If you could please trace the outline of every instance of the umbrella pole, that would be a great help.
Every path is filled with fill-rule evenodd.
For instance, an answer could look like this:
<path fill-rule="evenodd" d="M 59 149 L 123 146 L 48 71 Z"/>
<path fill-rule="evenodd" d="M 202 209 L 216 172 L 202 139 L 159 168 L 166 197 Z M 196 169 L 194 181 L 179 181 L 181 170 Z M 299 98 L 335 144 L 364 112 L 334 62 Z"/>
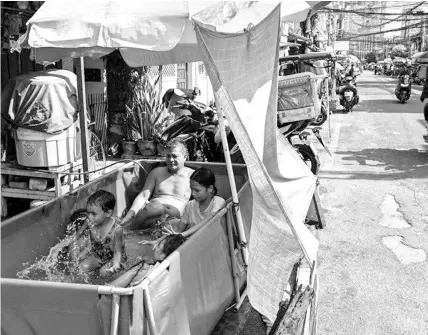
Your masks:
<path fill-rule="evenodd" d="M 247 243 L 241 214 L 240 210 L 239 205 L 238 195 L 235 182 L 232 164 L 229 151 L 229 147 L 228 145 L 226 131 L 225 132 L 224 115 L 221 107 L 217 112 L 218 116 L 221 137 L 226 164 L 228 175 L 232 196 L 233 206 L 235 213 L 236 218 L 239 237 L 242 248 L 242 254 L 245 266 L 248 266 L 248 254 Z"/>
<path fill-rule="evenodd" d="M 330 100 L 329 81 L 329 77 L 327 77 L 324 81 L 324 82 L 326 89 L 326 103 L 327 103 L 326 107 L 327 119 L 328 123 L 329 143 L 331 142 L 331 132 L 330 113 Z"/>
<path fill-rule="evenodd" d="M 82 150 L 83 172 L 89 172 L 89 150 L 88 131 L 87 127 L 88 123 L 87 117 L 86 94 L 85 86 L 84 63 L 84 58 L 80 57 L 78 62 L 77 69 L 77 80 L 78 92 L 79 110 L 79 114 L 81 133 L 81 146 Z M 89 175 L 86 173 L 84 175 L 84 181 L 85 183 L 89 182 Z"/>
<path fill-rule="evenodd" d="M 333 82 L 332 89 L 332 100 L 334 103 L 334 108 L 336 111 L 337 103 L 336 98 L 337 100 L 336 91 L 336 63 L 335 59 L 332 63 L 332 78 Z M 329 144 L 331 141 L 331 118 L 330 114 L 331 110 L 329 110 L 328 113 L 328 119 L 329 137 Z"/>

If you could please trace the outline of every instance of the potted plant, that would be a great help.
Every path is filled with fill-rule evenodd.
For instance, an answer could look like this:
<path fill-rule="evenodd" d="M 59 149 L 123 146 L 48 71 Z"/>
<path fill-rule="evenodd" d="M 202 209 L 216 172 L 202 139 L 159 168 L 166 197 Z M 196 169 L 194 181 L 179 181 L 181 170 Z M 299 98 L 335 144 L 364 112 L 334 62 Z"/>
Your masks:
<path fill-rule="evenodd" d="M 128 155 L 134 155 L 136 152 L 136 142 L 140 136 L 139 135 L 139 121 L 136 114 L 132 110 L 128 105 L 125 105 L 125 110 L 118 118 L 121 126 L 123 137 L 122 144 L 122 148 L 123 154 Z"/>
<path fill-rule="evenodd" d="M 128 133 L 132 136 L 131 140 L 135 140 L 134 134 L 131 130 L 138 130 L 138 137 L 136 140 L 136 144 L 141 155 L 146 156 L 152 156 L 156 154 L 156 147 L 155 138 L 162 129 L 162 125 L 166 118 L 162 115 L 164 111 L 158 87 L 160 76 L 159 74 L 153 79 L 148 72 L 146 67 L 135 70 L 132 74 L 129 84 L 129 93 L 128 100 L 125 106 L 128 123 Z"/>

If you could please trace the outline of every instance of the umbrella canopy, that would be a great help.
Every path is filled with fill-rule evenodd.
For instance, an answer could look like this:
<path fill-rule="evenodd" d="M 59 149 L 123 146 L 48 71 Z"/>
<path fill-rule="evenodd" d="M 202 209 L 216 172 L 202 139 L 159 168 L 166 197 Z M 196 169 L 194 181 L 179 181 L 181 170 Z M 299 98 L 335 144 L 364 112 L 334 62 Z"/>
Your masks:
<path fill-rule="evenodd" d="M 340 63 L 336 62 L 336 66 L 335 64 L 336 70 L 341 71 L 339 70 L 344 70 L 344 68 Z"/>
<path fill-rule="evenodd" d="M 393 62 L 394 63 L 406 63 L 406 60 L 403 58 L 398 57 L 394 59 Z"/>
<path fill-rule="evenodd" d="M 420 55 L 424 53 L 425 52 L 419 52 L 415 53 L 415 54 L 411 56 L 411 59 L 415 59 L 416 58 Z"/>
<path fill-rule="evenodd" d="M 428 63 L 428 51 L 424 51 L 426 52 L 422 52 L 416 55 L 412 56 L 412 60 L 413 59 L 415 63 Z"/>
<path fill-rule="evenodd" d="M 350 61 L 350 62 L 355 63 L 361 63 L 361 62 L 356 56 L 352 55 L 348 55 L 348 57 Z"/>
<path fill-rule="evenodd" d="M 255 25 L 265 18 L 278 3 L 268 2 L 215 2 L 185 1 L 163 2 L 153 2 L 137 1 L 125 2 L 118 0 L 95 0 L 90 2 L 83 0 L 65 0 L 60 2 L 47 0 L 28 22 L 27 33 L 21 38 L 20 46 L 35 48 L 35 61 L 57 61 L 62 58 L 88 56 L 94 58 L 98 58 L 119 49 L 125 61 L 132 67 L 190 62 L 202 60 L 191 21 L 191 17 L 212 29 L 223 32 L 240 32 L 247 28 L 249 24 Z M 285 22 L 299 22 L 305 20 L 309 11 L 314 6 L 321 7 L 329 2 L 308 2 L 300 0 L 281 2 L 281 20 Z"/>
<path fill-rule="evenodd" d="M 390 64 L 393 62 L 391 58 L 386 58 L 384 61 L 385 63 Z"/>

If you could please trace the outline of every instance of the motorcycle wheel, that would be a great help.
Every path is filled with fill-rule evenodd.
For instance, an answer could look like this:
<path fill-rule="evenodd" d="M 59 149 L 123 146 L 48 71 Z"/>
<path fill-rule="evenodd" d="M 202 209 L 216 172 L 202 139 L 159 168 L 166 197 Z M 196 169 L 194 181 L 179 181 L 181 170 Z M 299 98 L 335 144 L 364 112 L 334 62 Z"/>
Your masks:
<path fill-rule="evenodd" d="M 401 93 L 400 97 L 400 101 L 403 105 L 405 103 L 406 99 L 406 95 L 403 91 L 403 93 Z"/>
<path fill-rule="evenodd" d="M 318 116 L 312 123 L 312 125 L 319 126 L 320 126 L 325 123 L 325 122 L 327 119 L 327 114 L 324 107 L 323 106 L 321 112 Z"/>
<path fill-rule="evenodd" d="M 424 118 L 427 123 L 428 121 L 428 103 L 426 103 L 424 107 Z"/>
<path fill-rule="evenodd" d="M 310 169 L 314 175 L 318 175 L 320 167 L 320 164 L 317 159 L 308 145 L 302 144 L 296 144 L 294 145 L 298 152 L 301 156 L 303 160 Z"/>
<path fill-rule="evenodd" d="M 351 103 L 348 103 L 348 101 L 345 105 L 345 113 L 350 113 L 352 110 Z"/>

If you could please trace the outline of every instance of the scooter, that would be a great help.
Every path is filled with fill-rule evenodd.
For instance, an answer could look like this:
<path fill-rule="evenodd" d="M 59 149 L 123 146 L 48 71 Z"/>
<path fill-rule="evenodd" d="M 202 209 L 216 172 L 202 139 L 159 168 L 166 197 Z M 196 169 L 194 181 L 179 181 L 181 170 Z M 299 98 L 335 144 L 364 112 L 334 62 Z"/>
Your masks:
<path fill-rule="evenodd" d="M 349 75 L 345 77 L 345 84 L 344 86 L 339 88 L 338 92 L 340 101 L 340 103 L 345 109 L 345 113 L 347 113 L 352 112 L 352 108 L 359 103 L 359 98 L 357 88 L 353 84 L 354 80 L 352 76 Z"/>
<path fill-rule="evenodd" d="M 398 100 L 403 104 L 408 100 L 409 100 L 411 93 L 411 86 L 410 77 L 408 74 L 404 74 L 399 76 L 398 84 L 395 91 L 395 94 Z"/>
<path fill-rule="evenodd" d="M 324 98 L 321 101 L 321 109 L 319 114 L 312 123 L 312 125 L 319 126 L 323 125 L 328 118 L 327 103 Z"/>
<path fill-rule="evenodd" d="M 189 154 L 189 160 L 194 161 L 217 161 L 219 155 L 221 155 L 214 141 L 214 135 L 216 127 L 212 122 L 214 113 L 211 109 L 207 109 L 204 104 L 187 99 L 176 101 L 176 108 L 186 109 L 191 114 L 187 115 L 183 115 L 171 123 L 162 133 L 160 137 L 156 140 L 163 144 L 175 138 L 176 138 L 182 141 L 186 144 Z"/>
<path fill-rule="evenodd" d="M 319 155 L 317 150 L 313 144 L 308 138 L 310 134 L 305 128 L 312 124 L 313 120 L 303 120 L 283 125 L 278 127 L 280 131 L 283 135 L 296 150 L 311 170 L 314 175 L 318 175 L 320 168 L 320 162 Z M 318 140 L 329 155 L 332 155 L 324 141 L 321 135 L 319 130 L 323 128 L 320 127 L 314 127 L 310 129 Z M 293 140 L 294 136 L 298 136 L 301 143 L 296 144 Z"/>
<path fill-rule="evenodd" d="M 314 145 L 307 137 L 311 134 L 307 131 L 303 131 L 297 135 L 302 143 L 293 145 L 297 150 L 302 157 L 302 158 L 311 170 L 314 175 L 318 175 L 320 168 L 320 160 L 318 152 Z M 330 152 L 321 135 L 319 130 L 323 128 L 319 127 L 315 127 L 311 129 L 313 133 L 318 140 L 329 155 L 331 156 L 331 152 Z M 289 139 L 291 144 L 291 137 L 290 139 Z"/>

